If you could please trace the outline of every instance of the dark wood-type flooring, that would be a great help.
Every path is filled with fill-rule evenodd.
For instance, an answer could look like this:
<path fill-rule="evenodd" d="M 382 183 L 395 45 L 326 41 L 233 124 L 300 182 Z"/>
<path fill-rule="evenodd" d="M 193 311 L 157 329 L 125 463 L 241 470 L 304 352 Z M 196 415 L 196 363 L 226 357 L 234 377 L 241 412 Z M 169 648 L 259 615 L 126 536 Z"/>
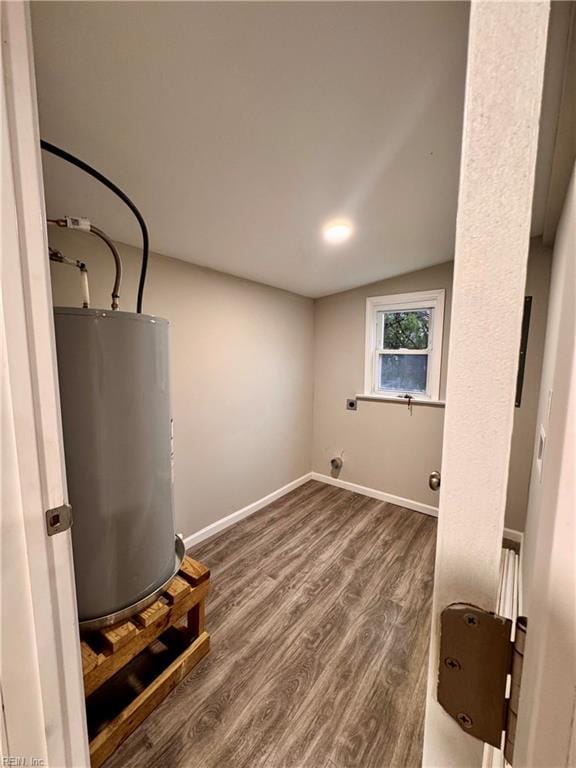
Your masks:
<path fill-rule="evenodd" d="M 262 510 L 193 549 L 191 554 L 211 567 L 213 587 L 207 610 L 207 626 L 213 645 L 208 655 L 106 763 L 106 768 L 177 768 L 404 768 L 420 766 L 436 523 L 433 518 L 312 480 Z"/>

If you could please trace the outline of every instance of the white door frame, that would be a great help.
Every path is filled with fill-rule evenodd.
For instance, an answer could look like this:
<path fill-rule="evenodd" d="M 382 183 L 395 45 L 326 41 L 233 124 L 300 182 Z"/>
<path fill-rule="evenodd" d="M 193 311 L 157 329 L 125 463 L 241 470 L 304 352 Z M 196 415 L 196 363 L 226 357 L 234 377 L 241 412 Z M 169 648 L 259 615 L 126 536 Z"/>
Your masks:
<path fill-rule="evenodd" d="M 481 765 L 481 745 L 466 734 L 442 711 L 435 698 L 439 611 L 451 601 L 469 601 L 490 609 L 495 606 L 513 414 L 513 398 L 521 319 L 549 2 L 496 3 L 474 0 L 472 5 L 450 349 L 430 669 L 423 764 L 445 768 Z M 3 163 L 2 252 L 2 510 L 2 662 L 2 697 L 4 717 L 0 729 L 3 751 L 14 756 L 37 757 L 54 766 L 89 766 L 70 535 L 46 536 L 44 512 L 65 502 L 66 493 L 44 216 L 44 203 L 28 6 L 21 1 L 2 4 Z M 492 319 L 504 315 L 508 322 L 505 332 Z M 17 637 L 8 631 L 18 626 Z"/>
<path fill-rule="evenodd" d="M 483 743 L 467 734 L 441 707 L 436 698 L 441 611 L 452 602 L 467 602 L 488 610 L 496 609 L 514 408 L 514 399 L 528 253 L 549 9 L 549 2 L 497 2 L 474 0 L 471 5 L 452 308 L 437 545 L 423 763 L 428 768 L 473 768 L 482 764 Z"/>
<path fill-rule="evenodd" d="M 524 553 L 524 568 L 528 624 L 514 757 L 514 766 L 575 766 L 576 762 L 576 486 L 574 474 L 576 463 L 576 354 L 574 294 L 576 283 L 576 168 L 575 163 L 555 241 L 545 348 L 537 423 L 537 445 L 534 454 Z"/>
<path fill-rule="evenodd" d="M 39 758 L 47 766 L 89 766 L 88 750 L 70 532 L 47 536 L 44 512 L 67 501 L 55 350 L 36 97 L 28 4 L 19 1 L 1 4 L 2 60 L 2 302 L 1 306 L 2 336 L 2 649 L 3 753 L 12 757 Z"/>

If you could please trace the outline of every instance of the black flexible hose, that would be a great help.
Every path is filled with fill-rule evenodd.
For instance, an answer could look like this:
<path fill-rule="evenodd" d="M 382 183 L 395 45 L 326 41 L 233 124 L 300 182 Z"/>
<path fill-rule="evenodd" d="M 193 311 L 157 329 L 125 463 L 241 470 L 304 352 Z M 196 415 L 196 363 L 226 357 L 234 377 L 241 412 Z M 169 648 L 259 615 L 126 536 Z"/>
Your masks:
<path fill-rule="evenodd" d="M 113 192 L 128 206 L 135 216 L 140 226 L 142 237 L 142 259 L 140 275 L 137 298 L 137 312 L 141 314 L 144 289 L 148 262 L 149 244 L 149 240 L 148 231 L 144 220 L 141 214 L 133 202 L 124 192 L 105 176 L 91 166 L 62 149 L 46 141 L 41 139 L 40 144 L 42 149 L 55 155 L 78 167 L 99 181 Z"/>

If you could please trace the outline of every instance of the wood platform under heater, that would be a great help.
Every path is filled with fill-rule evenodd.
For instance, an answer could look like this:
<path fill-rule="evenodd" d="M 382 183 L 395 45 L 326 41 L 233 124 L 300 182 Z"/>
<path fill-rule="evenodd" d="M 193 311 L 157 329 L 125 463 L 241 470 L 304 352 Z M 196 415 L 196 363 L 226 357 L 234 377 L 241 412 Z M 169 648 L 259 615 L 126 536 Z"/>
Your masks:
<path fill-rule="evenodd" d="M 81 647 L 92 768 L 98 768 L 208 652 L 210 639 L 205 629 L 205 600 L 210 590 L 210 572 L 205 566 L 189 557 L 185 557 L 178 573 L 158 600 L 129 620 L 82 636 Z"/>

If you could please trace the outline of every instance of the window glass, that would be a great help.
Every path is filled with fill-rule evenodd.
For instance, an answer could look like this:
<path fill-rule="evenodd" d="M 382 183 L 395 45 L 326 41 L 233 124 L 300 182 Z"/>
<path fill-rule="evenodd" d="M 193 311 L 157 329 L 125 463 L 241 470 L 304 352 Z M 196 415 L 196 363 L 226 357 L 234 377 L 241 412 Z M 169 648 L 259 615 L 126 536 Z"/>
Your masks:
<path fill-rule="evenodd" d="M 379 313 L 382 330 L 382 348 L 391 350 L 400 349 L 410 349 L 419 350 L 428 348 L 431 316 L 432 309 L 420 309 L 405 311 L 384 311 Z"/>
<path fill-rule="evenodd" d="M 366 325 L 365 392 L 386 398 L 406 395 L 433 400 L 439 399 L 445 290 L 439 289 L 410 293 L 366 297 Z"/>
<path fill-rule="evenodd" d="M 424 393 L 427 387 L 428 354 L 380 354 L 379 389 L 385 391 L 392 391 Z"/>

